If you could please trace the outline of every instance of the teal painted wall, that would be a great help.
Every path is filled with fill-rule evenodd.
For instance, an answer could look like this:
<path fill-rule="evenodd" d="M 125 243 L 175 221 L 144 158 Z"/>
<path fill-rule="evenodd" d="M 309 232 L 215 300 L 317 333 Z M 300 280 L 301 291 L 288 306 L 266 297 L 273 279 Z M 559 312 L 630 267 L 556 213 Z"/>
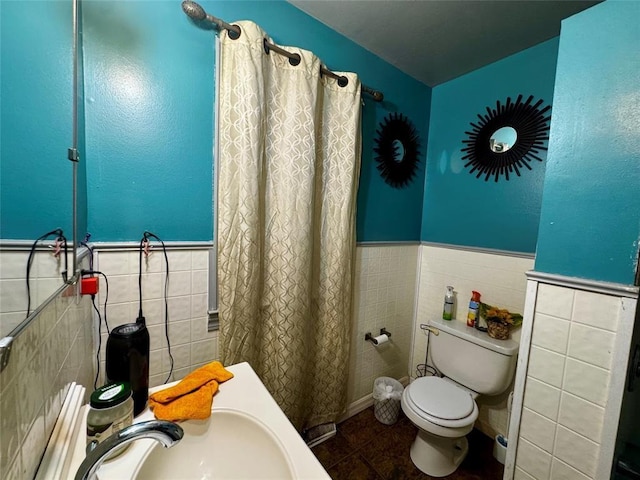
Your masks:
<path fill-rule="evenodd" d="M 212 236 L 212 164 L 214 32 L 195 27 L 180 9 L 180 2 L 150 1 L 113 2 L 88 0 L 83 8 L 87 168 L 89 227 L 95 241 L 137 240 L 146 228 L 169 240 L 210 240 Z M 357 231 L 359 240 L 420 240 L 424 167 L 410 188 L 399 190 L 389 187 L 380 178 L 374 164 L 372 148 L 376 127 L 388 112 L 400 111 L 408 116 L 419 130 L 426 148 L 431 90 L 287 3 L 280 1 L 202 1 L 207 11 L 228 21 L 250 19 L 259 24 L 280 44 L 291 44 L 312 50 L 332 69 L 356 71 L 364 84 L 383 91 L 387 100 L 380 105 L 366 98 L 363 110 L 363 160 L 358 202 Z"/>
<path fill-rule="evenodd" d="M 1 152 L 0 173 L 0 238 L 32 240 L 55 228 L 62 228 L 70 241 L 72 234 L 72 166 L 67 157 L 67 149 L 72 145 L 72 43 L 71 2 L 32 1 L 28 2 L 1 0 L 0 7 L 1 62 L 0 67 L 0 148 Z"/>
<path fill-rule="evenodd" d="M 492 180 L 478 179 L 465 168 L 461 150 L 471 121 L 476 121 L 478 113 L 484 113 L 487 106 L 493 107 L 499 99 L 503 103 L 509 95 L 513 100 L 520 94 L 545 100 L 545 106 L 552 103 L 558 42 L 555 38 L 433 88 L 421 239 L 425 241 L 531 253 L 535 250 L 546 163 L 534 163 L 531 171 L 525 169 L 519 177 L 511 175 L 509 181 L 502 179 L 497 183 Z"/>
<path fill-rule="evenodd" d="M 212 235 L 212 176 L 213 42 L 205 38 L 193 39 L 193 28 L 186 23 L 178 2 L 104 2 L 84 1 L 83 6 L 83 24 L 87 173 L 88 229 L 94 241 L 134 241 L 140 238 L 144 230 L 150 230 L 166 240 L 209 240 Z"/>
<path fill-rule="evenodd" d="M 640 2 L 607 1 L 564 21 L 561 31 L 550 145 L 545 183 L 535 267 L 537 271 L 626 284 L 633 284 L 640 234 L 640 54 Z"/>

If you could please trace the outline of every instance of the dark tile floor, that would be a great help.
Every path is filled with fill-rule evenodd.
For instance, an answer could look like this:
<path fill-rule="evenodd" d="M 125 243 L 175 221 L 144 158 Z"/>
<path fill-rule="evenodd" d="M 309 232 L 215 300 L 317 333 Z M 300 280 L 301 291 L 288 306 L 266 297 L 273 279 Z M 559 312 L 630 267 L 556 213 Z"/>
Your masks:
<path fill-rule="evenodd" d="M 388 427 L 375 419 L 372 406 L 338 425 L 336 436 L 313 448 L 313 452 L 328 472 L 333 480 L 425 480 L 433 478 L 423 473 L 414 466 L 409 455 L 410 447 L 418 430 L 402 413 L 397 423 Z M 444 478 L 454 480 L 497 480 L 503 478 L 503 466 L 493 458 L 493 440 L 475 429 L 468 436 L 471 451 L 456 472 Z"/>

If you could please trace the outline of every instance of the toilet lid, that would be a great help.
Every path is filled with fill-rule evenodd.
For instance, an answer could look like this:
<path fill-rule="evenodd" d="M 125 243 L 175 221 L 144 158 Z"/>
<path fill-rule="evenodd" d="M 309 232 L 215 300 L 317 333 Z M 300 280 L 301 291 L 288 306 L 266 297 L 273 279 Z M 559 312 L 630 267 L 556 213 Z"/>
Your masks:
<path fill-rule="evenodd" d="M 419 378 L 412 383 L 408 393 L 414 404 L 421 410 L 427 414 L 445 420 L 456 420 L 464 418 L 468 416 L 473 412 L 474 406 L 474 401 L 470 394 L 459 388 L 447 381 L 435 376 Z"/>

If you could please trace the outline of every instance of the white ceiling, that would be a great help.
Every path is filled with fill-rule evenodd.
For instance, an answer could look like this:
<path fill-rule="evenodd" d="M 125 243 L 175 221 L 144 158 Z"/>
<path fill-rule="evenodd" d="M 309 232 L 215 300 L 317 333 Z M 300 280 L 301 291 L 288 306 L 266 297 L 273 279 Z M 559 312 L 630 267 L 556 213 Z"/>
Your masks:
<path fill-rule="evenodd" d="M 554 37 L 560 33 L 560 21 L 599 2 L 596 1 L 552 0 L 411 0 L 288 0 L 295 6 L 413 77 L 430 86 L 437 85 Z"/>

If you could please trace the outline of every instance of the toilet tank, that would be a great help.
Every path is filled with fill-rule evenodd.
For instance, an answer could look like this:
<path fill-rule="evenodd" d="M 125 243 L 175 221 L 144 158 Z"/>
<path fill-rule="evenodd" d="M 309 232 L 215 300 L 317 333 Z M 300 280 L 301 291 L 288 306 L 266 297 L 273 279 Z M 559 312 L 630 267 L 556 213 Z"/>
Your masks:
<path fill-rule="evenodd" d="M 515 370 L 519 344 L 513 340 L 499 340 L 491 338 L 486 332 L 482 332 L 459 321 L 434 320 L 429 324 L 439 330 L 439 335 L 430 334 L 429 345 L 429 350 L 432 361 L 436 368 L 443 374 L 458 383 L 482 395 L 498 395 L 506 390 L 512 381 Z"/>

